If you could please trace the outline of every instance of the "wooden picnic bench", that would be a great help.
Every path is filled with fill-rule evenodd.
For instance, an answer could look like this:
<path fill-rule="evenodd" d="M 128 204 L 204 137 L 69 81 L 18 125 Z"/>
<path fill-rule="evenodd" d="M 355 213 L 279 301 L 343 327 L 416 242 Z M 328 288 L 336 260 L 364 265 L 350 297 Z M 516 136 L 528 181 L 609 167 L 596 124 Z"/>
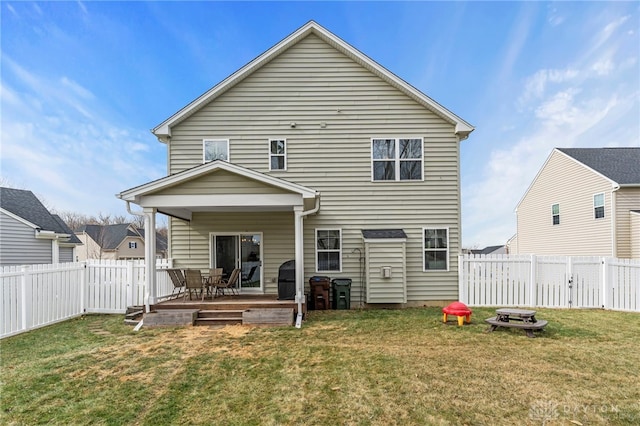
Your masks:
<path fill-rule="evenodd" d="M 485 320 L 490 326 L 487 332 L 493 332 L 497 327 L 516 328 L 523 329 L 528 337 L 532 338 L 535 337 L 533 332 L 537 330 L 542 330 L 549 323 L 545 320 L 536 320 L 535 315 L 536 311 L 520 309 L 506 308 L 496 309 L 496 316 Z"/>

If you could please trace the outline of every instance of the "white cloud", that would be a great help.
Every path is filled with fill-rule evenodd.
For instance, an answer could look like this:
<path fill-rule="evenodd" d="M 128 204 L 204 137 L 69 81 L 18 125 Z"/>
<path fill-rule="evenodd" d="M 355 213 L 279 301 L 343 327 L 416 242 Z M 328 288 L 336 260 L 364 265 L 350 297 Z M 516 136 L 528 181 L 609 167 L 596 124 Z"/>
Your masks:
<path fill-rule="evenodd" d="M 614 68 L 614 63 L 610 59 L 606 58 L 598 61 L 593 64 L 591 68 L 597 75 L 601 76 L 605 76 L 611 73 Z"/>
<path fill-rule="evenodd" d="M 524 104 L 535 98 L 539 98 L 544 95 L 549 83 L 561 83 L 573 80 L 577 77 L 579 73 L 576 69 L 571 68 L 567 68 L 562 70 L 558 69 L 542 69 L 537 72 L 526 80 L 523 94 L 518 100 L 520 104 Z"/>
<path fill-rule="evenodd" d="M 9 86 L 4 80 L 2 87 L 2 175 L 10 182 L 19 181 L 21 186 L 44 196 L 54 209 L 74 211 L 90 214 L 101 212 L 124 214 L 125 204 L 114 196 L 118 192 L 164 175 L 163 161 L 158 161 L 164 154 L 163 150 L 146 130 L 128 129 L 108 120 L 112 111 L 105 111 L 93 93 L 68 77 L 50 78 L 36 74 L 12 62 L 10 58 L 2 57 L 6 72 L 11 73 L 16 86 Z"/>

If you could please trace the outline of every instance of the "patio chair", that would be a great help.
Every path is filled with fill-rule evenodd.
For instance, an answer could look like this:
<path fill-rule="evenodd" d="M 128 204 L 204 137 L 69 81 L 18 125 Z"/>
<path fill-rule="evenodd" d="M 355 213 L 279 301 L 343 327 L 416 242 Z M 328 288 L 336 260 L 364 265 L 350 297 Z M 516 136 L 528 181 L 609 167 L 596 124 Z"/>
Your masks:
<path fill-rule="evenodd" d="M 214 288 L 218 286 L 222 280 L 223 272 L 223 268 L 213 268 L 209 270 L 209 276 L 206 281 L 207 294 Z M 214 296 L 215 298 L 215 293 Z"/>
<path fill-rule="evenodd" d="M 202 296 L 202 299 L 204 299 L 204 293 L 203 291 L 205 284 L 200 270 L 196 269 L 187 269 L 185 272 L 186 286 L 184 298 L 186 299 L 187 293 L 189 294 L 189 300 L 191 300 L 191 295 L 194 290 L 197 294 L 198 290 Z"/>
<path fill-rule="evenodd" d="M 249 284 L 252 282 L 253 276 L 255 273 L 257 269 L 257 266 L 252 266 L 248 274 L 244 275 L 243 273 L 242 278 L 242 282 L 245 283 Z"/>
<path fill-rule="evenodd" d="M 173 284 L 174 288 L 170 297 L 174 297 L 178 298 L 183 290 L 185 289 L 186 281 L 182 270 L 178 269 L 166 269 L 167 272 Z"/>
<path fill-rule="evenodd" d="M 237 294 L 236 290 L 235 285 L 239 278 L 241 274 L 241 269 L 237 268 L 232 271 L 232 273 L 228 279 L 222 279 L 219 284 L 216 285 L 216 289 L 215 296 L 217 296 L 220 292 L 223 296 L 228 288 L 233 294 Z"/>

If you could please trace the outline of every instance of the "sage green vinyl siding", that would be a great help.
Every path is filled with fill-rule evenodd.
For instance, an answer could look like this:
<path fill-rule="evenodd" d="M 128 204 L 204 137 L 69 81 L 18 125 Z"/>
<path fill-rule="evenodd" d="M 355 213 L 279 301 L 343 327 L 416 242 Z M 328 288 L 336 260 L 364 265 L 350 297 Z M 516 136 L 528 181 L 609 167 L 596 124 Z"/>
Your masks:
<path fill-rule="evenodd" d="M 405 247 L 405 242 L 365 242 L 366 262 L 365 266 L 366 276 L 366 296 L 367 303 L 407 303 L 406 286 Z M 381 271 L 383 267 L 391 267 L 391 278 L 384 278 Z"/>
<path fill-rule="evenodd" d="M 640 244 L 640 229 L 634 233 L 631 229 L 631 221 L 630 210 L 640 210 L 640 188 L 636 187 L 630 188 L 623 187 L 614 193 L 615 207 L 615 235 L 617 250 L 615 256 L 621 258 L 627 258 L 640 257 L 640 254 L 633 256 L 632 243 Z"/>
<path fill-rule="evenodd" d="M 518 254 L 585 256 L 612 256 L 612 185 L 610 181 L 560 152 L 555 150 L 541 170 L 518 207 L 517 212 Z M 603 192 L 605 200 L 605 218 L 594 219 L 593 195 Z M 560 224 L 553 226 L 552 221 L 552 204 L 559 204 L 560 212 Z"/>
<path fill-rule="evenodd" d="M 217 194 L 254 194 L 258 193 L 265 194 L 285 194 L 289 192 L 274 187 L 248 179 L 223 170 L 219 170 L 209 174 L 189 181 L 177 186 L 158 191 L 155 195 L 178 195 Z"/>
<path fill-rule="evenodd" d="M 364 252 L 361 229 L 402 228 L 408 236 L 406 247 L 407 301 L 457 299 L 457 256 L 460 244 L 459 145 L 453 125 L 422 106 L 314 35 L 310 35 L 286 51 L 174 127 L 169 145 L 169 173 L 175 173 L 202 163 L 202 140 L 210 138 L 229 139 L 230 158 L 232 163 L 318 190 L 321 194 L 321 208 L 319 214 L 307 217 L 304 222 L 305 244 L 305 280 L 315 274 L 314 228 L 343 229 L 343 271 L 331 277 L 353 278 L 352 300 L 360 298 L 360 267 L 356 248 Z M 412 182 L 371 182 L 371 139 L 375 137 L 424 137 L 424 180 Z M 270 223 L 276 215 L 252 216 L 245 222 L 242 215 L 225 216 L 224 225 L 227 229 L 264 231 L 265 277 L 277 277 L 277 262 L 293 259 L 293 216 L 281 222 Z M 208 261 L 207 233 L 217 231 L 220 216 L 211 216 L 204 225 L 197 214 L 193 226 L 195 235 L 188 236 L 185 227 L 172 219 L 171 256 L 178 262 L 186 261 L 193 265 Z M 423 273 L 422 228 L 425 224 L 450 228 L 450 271 Z M 269 171 L 269 138 L 287 139 L 287 171 Z M 282 235 L 271 227 L 277 224 L 288 229 L 290 234 Z M 185 189 L 187 193 L 202 191 L 195 184 Z M 267 282 L 267 290 L 274 290 L 274 285 Z M 272 250 L 277 254 L 269 260 Z M 190 240 L 191 250 L 186 249 Z"/>

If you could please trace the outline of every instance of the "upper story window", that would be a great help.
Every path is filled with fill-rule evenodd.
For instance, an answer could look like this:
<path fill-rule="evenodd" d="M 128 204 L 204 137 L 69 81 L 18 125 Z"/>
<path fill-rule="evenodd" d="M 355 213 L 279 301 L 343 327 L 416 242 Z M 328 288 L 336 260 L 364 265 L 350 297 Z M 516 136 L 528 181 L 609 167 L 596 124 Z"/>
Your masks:
<path fill-rule="evenodd" d="M 553 204 L 552 207 L 552 221 L 553 225 L 559 225 L 560 223 L 560 217 L 559 208 L 559 204 Z"/>
<path fill-rule="evenodd" d="M 383 139 L 372 139 L 372 181 L 390 181 L 419 180 L 423 179 L 423 138 L 385 138 Z"/>
<path fill-rule="evenodd" d="M 217 160 L 229 161 L 229 141 L 225 139 L 204 139 L 203 142 L 203 161 L 204 163 L 212 161 Z"/>
<path fill-rule="evenodd" d="M 316 229 L 316 269 L 318 272 L 329 271 L 341 271 L 341 229 Z"/>
<path fill-rule="evenodd" d="M 594 204 L 594 217 L 595 219 L 604 218 L 605 216 L 605 200 L 604 193 L 602 193 L 594 195 L 593 200 L 594 198 L 593 206 Z"/>
<path fill-rule="evenodd" d="M 130 242 L 128 243 L 129 249 L 137 249 L 137 242 Z"/>
<path fill-rule="evenodd" d="M 287 165 L 286 156 L 286 139 L 270 139 L 269 144 L 270 148 L 269 154 L 270 170 L 286 170 Z"/>

